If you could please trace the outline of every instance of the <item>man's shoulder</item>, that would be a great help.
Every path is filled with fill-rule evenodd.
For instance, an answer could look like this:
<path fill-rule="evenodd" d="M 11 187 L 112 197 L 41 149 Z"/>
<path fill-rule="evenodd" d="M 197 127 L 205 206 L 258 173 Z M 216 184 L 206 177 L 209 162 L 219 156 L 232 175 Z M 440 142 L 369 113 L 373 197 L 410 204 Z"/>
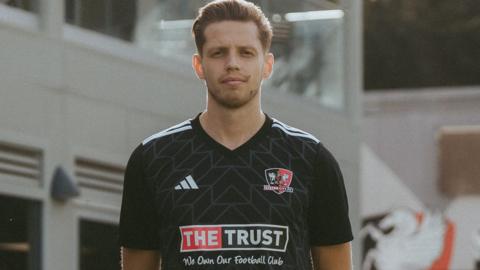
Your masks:
<path fill-rule="evenodd" d="M 167 138 L 171 136 L 186 132 L 192 130 L 192 126 L 191 119 L 189 119 L 175 125 L 169 127 L 153 134 L 146 138 L 142 141 L 142 145 L 144 146 L 148 144 L 159 140 L 163 138 Z"/>
<path fill-rule="evenodd" d="M 285 138 L 302 143 L 313 144 L 315 145 L 320 143 L 320 140 L 316 137 L 310 133 L 295 127 L 293 127 L 282 122 L 274 118 L 272 118 L 272 129 L 278 133 L 276 134 L 278 134 Z"/>

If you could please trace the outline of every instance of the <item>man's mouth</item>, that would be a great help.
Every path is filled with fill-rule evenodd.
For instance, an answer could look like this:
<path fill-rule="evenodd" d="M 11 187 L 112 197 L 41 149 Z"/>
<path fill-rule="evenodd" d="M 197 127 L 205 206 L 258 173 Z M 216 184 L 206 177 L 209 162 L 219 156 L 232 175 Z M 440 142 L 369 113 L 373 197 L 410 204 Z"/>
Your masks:
<path fill-rule="evenodd" d="M 246 82 L 248 80 L 244 77 L 234 76 L 228 76 L 226 77 L 221 79 L 221 83 L 233 86 L 239 85 Z"/>

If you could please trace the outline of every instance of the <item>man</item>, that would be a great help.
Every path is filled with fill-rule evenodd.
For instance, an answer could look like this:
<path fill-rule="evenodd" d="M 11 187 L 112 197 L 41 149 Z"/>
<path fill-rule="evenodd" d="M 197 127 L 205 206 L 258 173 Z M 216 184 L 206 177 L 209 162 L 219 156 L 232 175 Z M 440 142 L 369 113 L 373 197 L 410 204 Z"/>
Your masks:
<path fill-rule="evenodd" d="M 153 135 L 143 141 L 133 152 L 127 165 L 120 222 L 120 243 L 122 247 L 122 264 L 124 270 L 157 270 L 161 261 L 162 269 L 312 269 L 312 258 L 315 269 L 351 269 L 351 232 L 346 195 L 342 175 L 334 158 L 314 136 L 271 118 L 262 112 L 260 102 L 261 83 L 271 75 L 274 58 L 269 51 L 272 35 L 270 24 L 258 7 L 243 0 L 219 0 L 208 4 L 201 9 L 193 25 L 193 33 L 198 51 L 193 57 L 193 67 L 198 78 L 205 81 L 207 89 L 207 109 L 196 117 Z"/>

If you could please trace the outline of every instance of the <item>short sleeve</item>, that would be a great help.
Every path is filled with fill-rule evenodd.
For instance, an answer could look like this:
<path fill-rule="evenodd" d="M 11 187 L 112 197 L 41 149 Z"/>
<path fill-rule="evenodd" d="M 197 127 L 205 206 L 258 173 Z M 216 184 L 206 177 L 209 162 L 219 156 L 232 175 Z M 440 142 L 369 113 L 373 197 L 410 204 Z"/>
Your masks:
<path fill-rule="evenodd" d="M 144 179 L 142 150 L 144 146 L 140 145 L 133 151 L 130 157 L 127 166 L 124 178 L 124 184 L 122 202 L 119 225 L 119 242 L 120 246 L 129 248 L 154 250 L 159 249 L 160 243 L 158 235 L 158 223 L 154 208 L 152 193 L 147 186 Z"/>
<path fill-rule="evenodd" d="M 318 246 L 339 244 L 351 241 L 353 238 L 350 221 L 348 215 L 348 202 L 343 177 L 338 164 L 333 156 L 322 144 L 318 144 L 317 157 L 315 163 L 315 177 L 312 184 L 311 197 L 310 205 L 308 215 L 310 242 L 310 246 Z"/>

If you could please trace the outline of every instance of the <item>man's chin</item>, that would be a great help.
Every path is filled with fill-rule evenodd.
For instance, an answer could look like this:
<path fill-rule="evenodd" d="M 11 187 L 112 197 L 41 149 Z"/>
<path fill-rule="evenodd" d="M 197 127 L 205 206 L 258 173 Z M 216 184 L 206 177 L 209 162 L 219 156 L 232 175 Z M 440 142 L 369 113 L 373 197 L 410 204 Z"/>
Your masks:
<path fill-rule="evenodd" d="M 253 91 L 252 90 L 251 95 L 246 96 L 238 95 L 231 93 L 230 94 L 232 95 L 216 95 L 216 94 L 209 91 L 209 99 L 212 100 L 208 102 L 214 102 L 220 106 L 225 108 L 228 109 L 238 109 L 245 106 L 249 103 L 253 101 L 258 93 L 258 91 Z"/>
<path fill-rule="evenodd" d="M 246 105 L 249 101 L 249 100 L 228 99 L 227 99 L 219 99 L 214 101 L 218 104 L 223 107 L 229 109 L 238 109 Z"/>

